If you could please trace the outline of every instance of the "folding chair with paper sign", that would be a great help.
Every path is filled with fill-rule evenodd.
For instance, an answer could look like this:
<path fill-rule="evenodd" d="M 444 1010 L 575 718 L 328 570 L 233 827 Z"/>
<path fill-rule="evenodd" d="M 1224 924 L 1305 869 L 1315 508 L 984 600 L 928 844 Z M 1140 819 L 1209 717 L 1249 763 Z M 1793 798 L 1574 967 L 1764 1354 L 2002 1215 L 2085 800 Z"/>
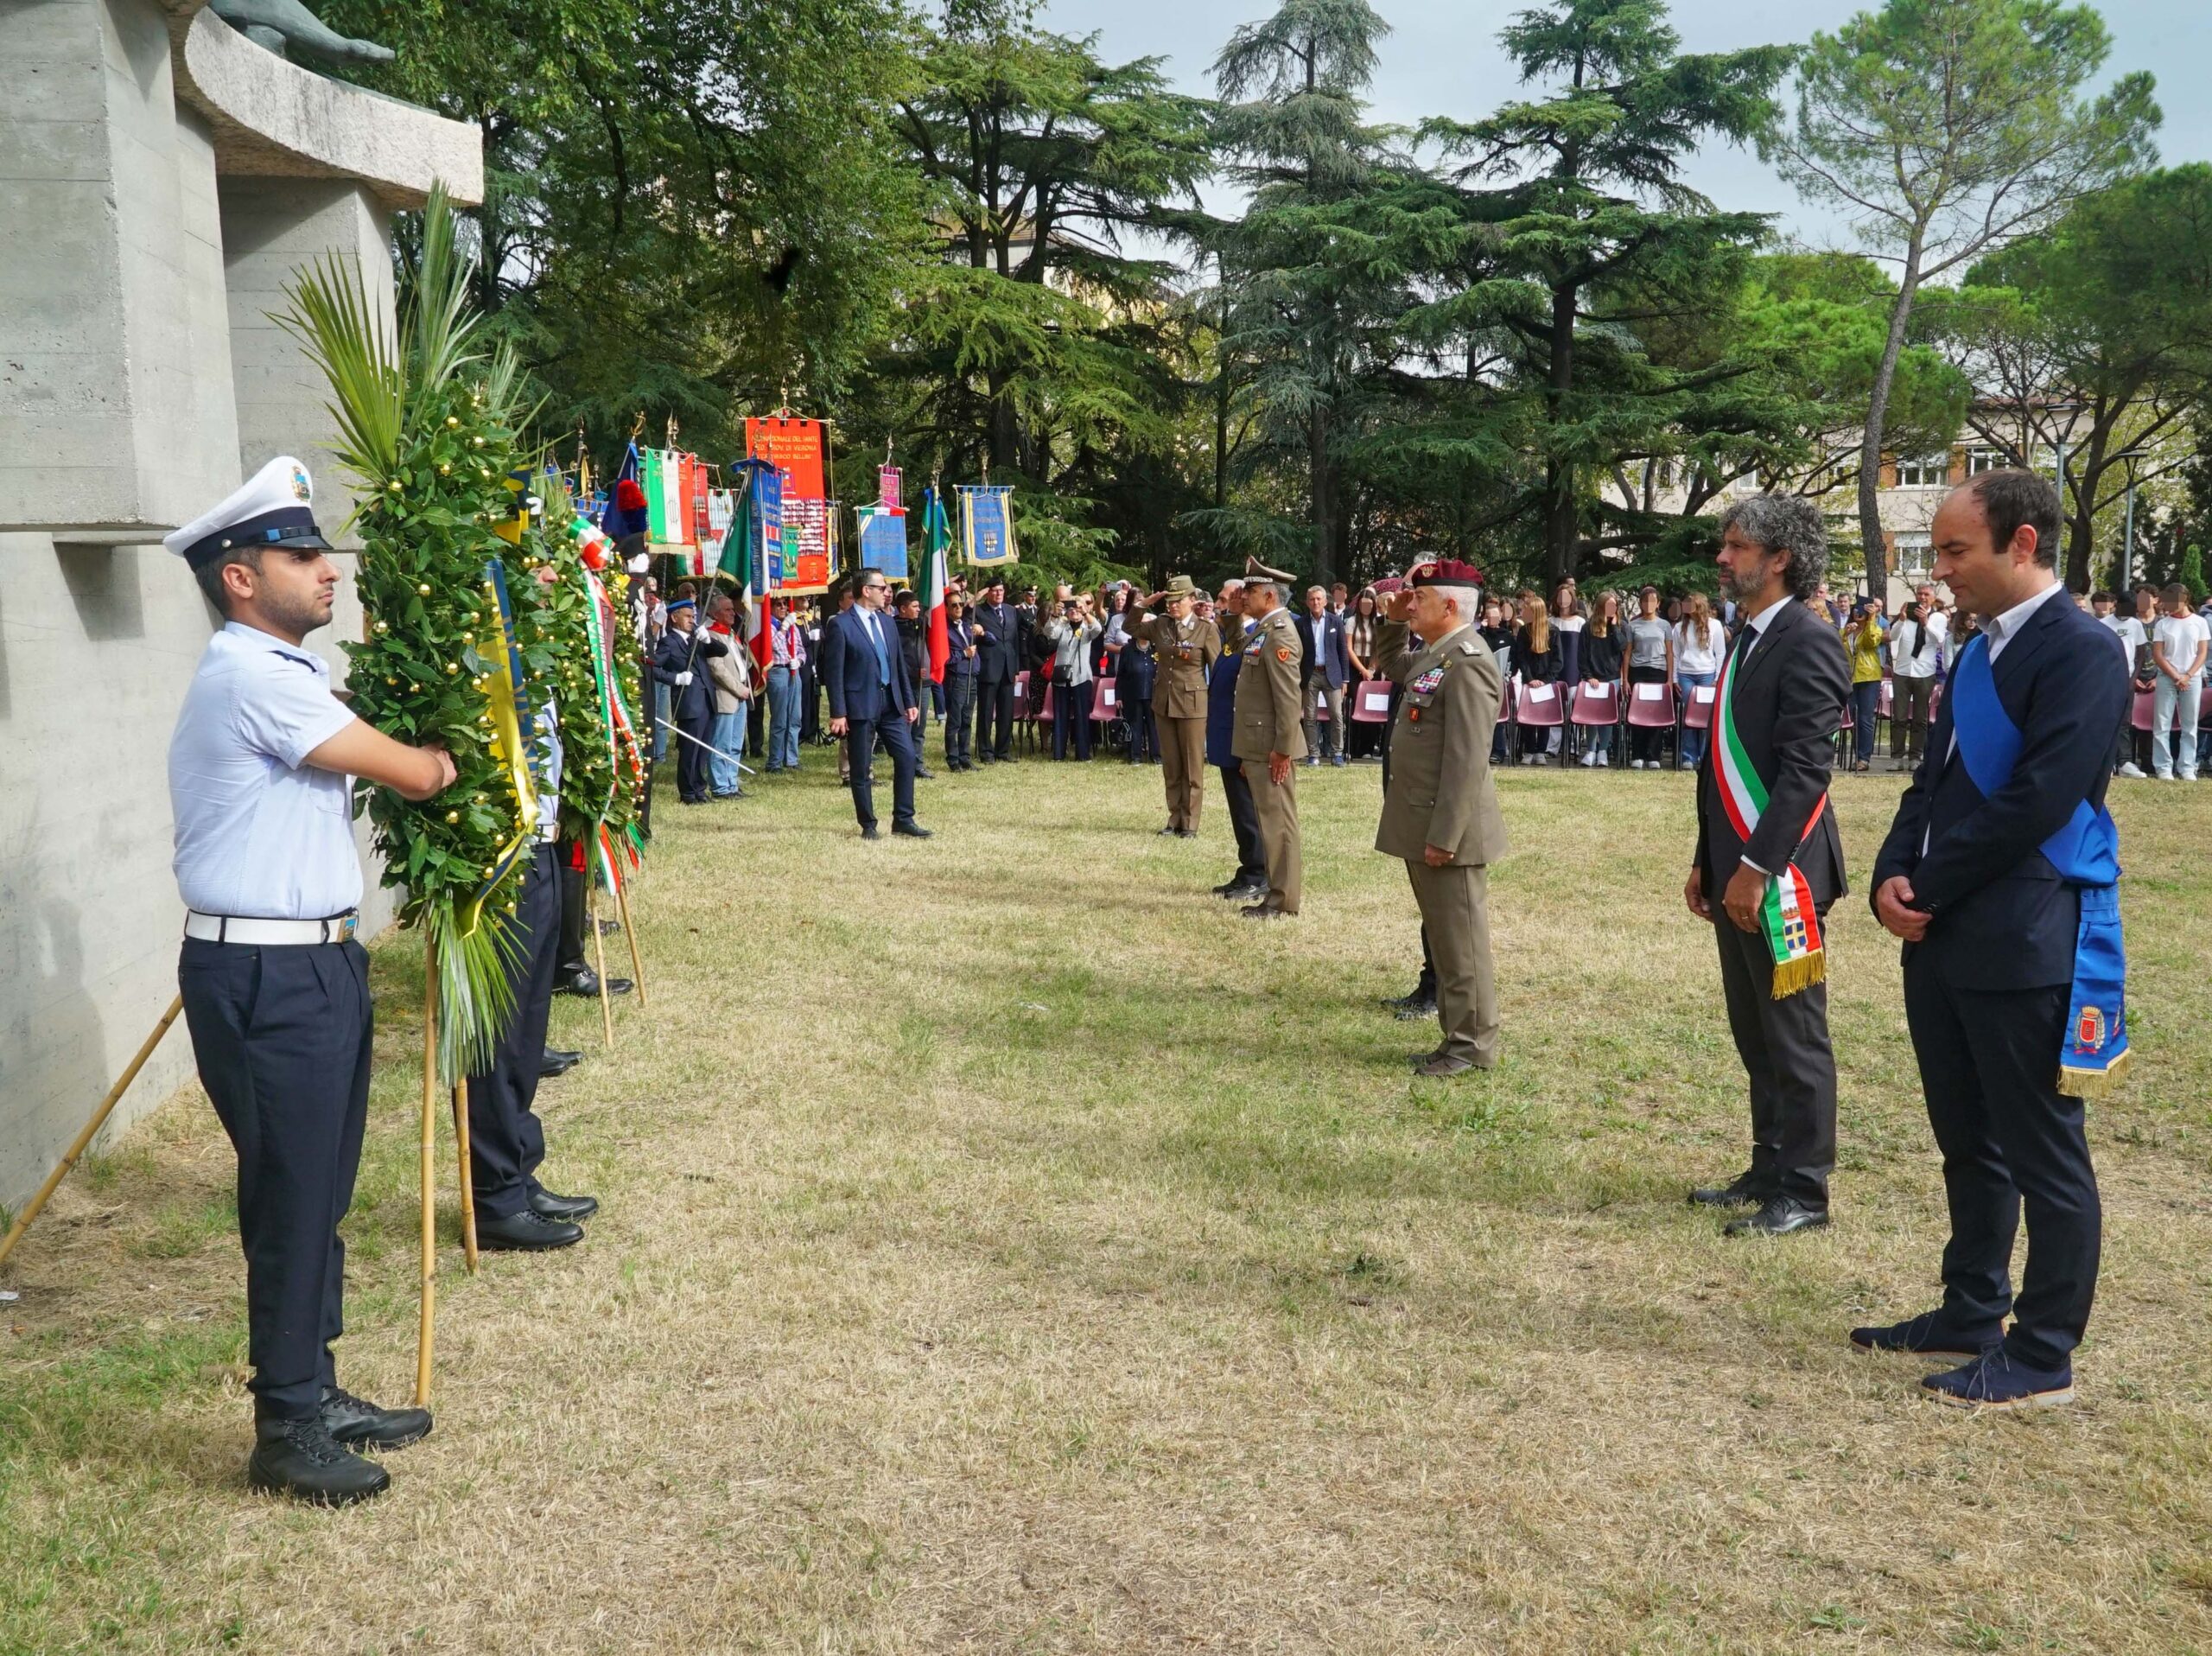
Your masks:
<path fill-rule="evenodd" d="M 1566 722 L 1564 700 L 1558 683 L 1523 682 L 1516 701 L 1515 720 L 1516 729 L 1563 728 Z M 1519 751 L 1522 744 L 1516 740 L 1515 763 L 1525 762 L 1526 755 Z"/>
<path fill-rule="evenodd" d="M 1630 684 L 1626 723 L 1631 728 L 1661 729 L 1675 733 L 1677 723 L 1676 688 L 1672 684 L 1657 682 Z M 1675 742 L 1676 761 L 1679 765 L 1680 743 L 1678 734 Z"/>
<path fill-rule="evenodd" d="M 1393 687 L 1389 680 L 1362 681 L 1352 687 L 1352 710 L 1348 716 L 1348 722 L 1368 723 L 1387 723 L 1390 717 L 1390 698 Z"/>

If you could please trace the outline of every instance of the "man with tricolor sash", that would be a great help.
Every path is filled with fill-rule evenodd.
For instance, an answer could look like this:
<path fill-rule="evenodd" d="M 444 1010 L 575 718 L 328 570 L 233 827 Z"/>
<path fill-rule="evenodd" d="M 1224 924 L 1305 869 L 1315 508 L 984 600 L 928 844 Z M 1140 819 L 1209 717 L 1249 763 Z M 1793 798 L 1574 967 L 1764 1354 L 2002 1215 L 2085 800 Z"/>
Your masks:
<path fill-rule="evenodd" d="M 1692 913 L 1713 923 L 1731 1031 L 1748 1077 L 1752 1136 L 1751 1165 L 1728 1184 L 1692 1190 L 1689 1200 L 1699 1206 L 1756 1207 L 1725 1227 L 1728 1235 L 1780 1236 L 1827 1226 L 1836 1138 L 1836 1077 L 1828 1029 L 1822 921 L 1831 904 L 1846 891 L 1845 858 L 1828 791 L 1835 736 L 1850 687 L 1849 665 L 1836 631 L 1807 605 L 1826 575 L 1829 552 L 1819 511 L 1800 497 L 1763 494 L 1737 501 L 1724 515 L 1719 562 L 1723 597 L 1735 602 L 1740 624 L 1715 695 L 1713 735 L 1697 771 L 1698 841 L 1684 895 Z"/>
<path fill-rule="evenodd" d="M 1989 471 L 1950 493 L 1931 524 L 1936 576 L 1982 627 L 1955 660 L 1929 745 L 1875 864 L 1873 908 L 1882 925 L 1902 940 L 1905 1008 L 1943 1171 L 1950 1220 L 1941 1306 L 1893 1325 L 1853 1329 L 1859 1349 L 1955 1360 L 1920 1384 L 1940 1400 L 1971 1409 L 2016 1409 L 2071 1401 L 2071 1358 L 2091 1311 L 2101 1247 L 2101 1207 L 2085 1134 L 2084 1102 L 2114 1086 L 2127 1062 L 2116 830 L 2104 804 L 2114 734 L 2130 710 L 2129 665 L 2101 625 L 2073 603 L 2056 575 L 2061 500 L 2048 480 L 2021 471 Z M 2029 1245 L 2018 1294 L 2012 1293 L 2009 1264 L 2024 1207 Z"/>

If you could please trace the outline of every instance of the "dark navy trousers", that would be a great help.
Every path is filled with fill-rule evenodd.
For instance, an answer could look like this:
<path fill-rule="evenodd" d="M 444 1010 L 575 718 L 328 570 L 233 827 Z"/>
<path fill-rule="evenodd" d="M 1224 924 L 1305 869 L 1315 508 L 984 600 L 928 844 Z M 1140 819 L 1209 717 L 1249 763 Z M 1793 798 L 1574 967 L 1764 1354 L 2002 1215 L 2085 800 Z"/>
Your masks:
<path fill-rule="evenodd" d="M 342 1333 L 344 1245 L 337 1230 L 352 1199 L 363 1142 L 372 1048 L 372 1016 L 365 952 L 359 944 L 251 946 L 185 939 L 178 978 L 200 1076 L 236 1152 L 239 1230 L 246 1265 L 250 1362 L 258 1415 L 304 1419 L 318 1413 L 322 1389 L 336 1383 L 332 1347 Z"/>
<path fill-rule="evenodd" d="M 877 826 L 871 770 L 872 757 L 878 740 L 892 759 L 893 769 L 893 823 L 912 825 L 915 820 L 915 778 L 919 759 L 913 727 L 887 702 L 881 720 L 849 719 L 847 745 L 850 784 L 858 824 L 864 829 Z"/>
<path fill-rule="evenodd" d="M 480 1216 L 508 1218 L 527 1207 L 544 1154 L 543 1127 L 533 1110 L 545 1045 L 562 927 L 562 879 L 555 846 L 543 843 L 536 846 L 519 894 L 514 921 L 517 955 L 511 979 L 515 999 L 515 1014 L 497 1043 L 489 1070 L 469 1077 L 467 1084 L 474 1203 Z"/>

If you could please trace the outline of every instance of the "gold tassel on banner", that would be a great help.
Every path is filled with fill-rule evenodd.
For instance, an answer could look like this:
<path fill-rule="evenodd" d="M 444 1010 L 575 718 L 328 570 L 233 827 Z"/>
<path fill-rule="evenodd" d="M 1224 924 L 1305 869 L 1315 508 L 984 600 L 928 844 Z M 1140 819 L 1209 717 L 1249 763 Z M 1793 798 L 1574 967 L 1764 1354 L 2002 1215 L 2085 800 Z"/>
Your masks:
<path fill-rule="evenodd" d="M 1817 950 L 1787 963 L 1777 964 L 1771 973 L 1771 997 L 1778 1001 L 1826 980 L 1825 950 Z"/>
<path fill-rule="evenodd" d="M 2116 1092 L 2131 1067 L 2134 1053 L 2132 1048 L 2120 1054 L 2108 1067 L 2095 1071 L 2061 1065 L 2056 1090 L 2063 1095 L 2088 1101 L 2101 1100 Z"/>

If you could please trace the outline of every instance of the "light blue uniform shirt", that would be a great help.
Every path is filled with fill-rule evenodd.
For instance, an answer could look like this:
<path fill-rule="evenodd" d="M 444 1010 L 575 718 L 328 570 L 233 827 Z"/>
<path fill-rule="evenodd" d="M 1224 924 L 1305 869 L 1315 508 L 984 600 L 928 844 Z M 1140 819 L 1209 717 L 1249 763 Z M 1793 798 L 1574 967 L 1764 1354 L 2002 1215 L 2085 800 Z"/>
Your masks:
<path fill-rule="evenodd" d="M 327 668 L 316 654 L 233 621 L 210 640 L 181 709 L 168 754 L 168 776 L 175 823 L 174 869 L 183 901 L 194 911 L 222 916 L 293 920 L 326 919 L 359 907 L 364 883 L 351 824 L 351 777 L 305 766 L 305 755 L 347 726 L 354 717 L 332 693 Z"/>

